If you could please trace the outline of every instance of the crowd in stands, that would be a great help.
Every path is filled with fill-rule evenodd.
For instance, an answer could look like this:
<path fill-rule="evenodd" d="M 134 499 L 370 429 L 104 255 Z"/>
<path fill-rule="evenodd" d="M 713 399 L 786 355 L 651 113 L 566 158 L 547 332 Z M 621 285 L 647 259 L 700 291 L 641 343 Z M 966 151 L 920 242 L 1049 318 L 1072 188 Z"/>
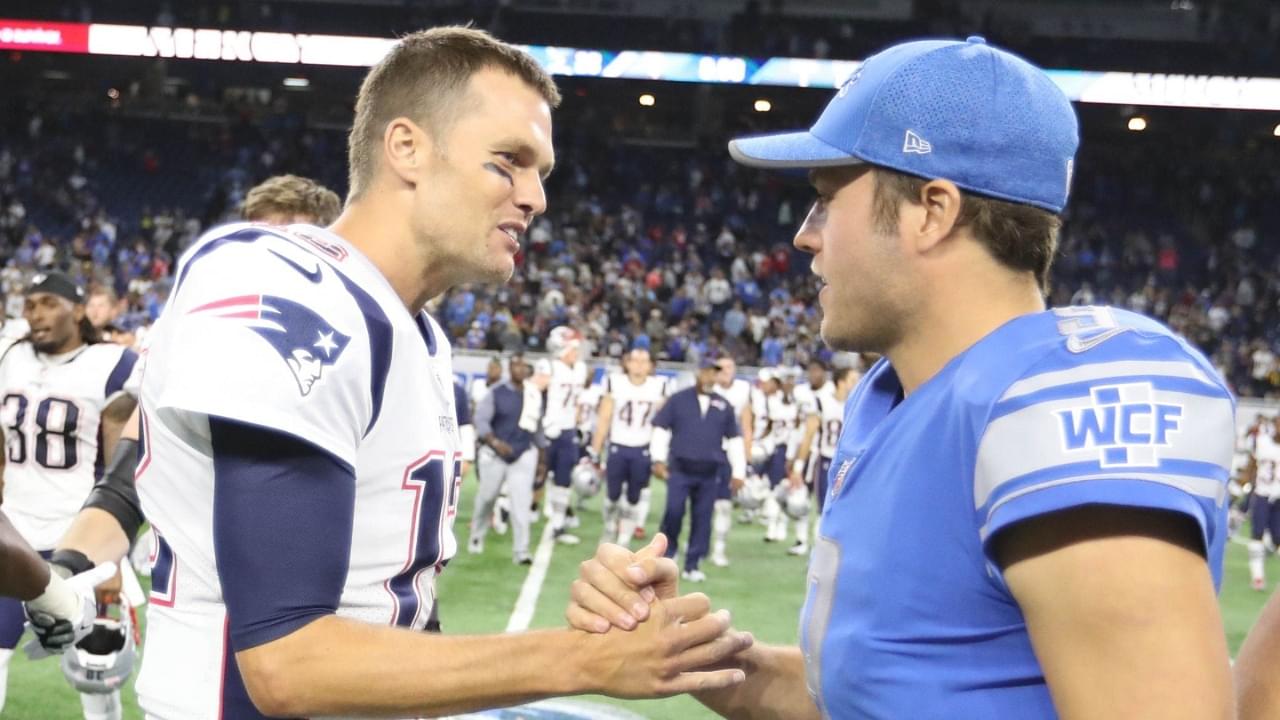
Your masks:
<path fill-rule="evenodd" d="M 819 337 L 820 316 L 808 257 L 790 248 L 791 235 L 808 210 L 813 193 L 801 179 L 744 169 L 727 158 L 721 139 L 693 148 L 636 147 L 620 142 L 601 118 L 558 119 L 558 166 L 548 183 L 550 211 L 531 225 L 514 279 L 502 287 L 456 287 L 432 308 L 460 348 L 537 351 L 551 326 L 567 324 L 583 329 L 599 355 L 616 357 L 633 344 L 648 344 L 658 359 L 696 363 L 702 357 L 731 355 L 744 365 L 802 364 L 812 357 L 830 357 Z M 0 117 L 0 281 L 8 316 L 19 314 L 26 280 L 42 268 L 67 267 L 85 284 L 111 290 L 119 300 L 119 324 L 129 330 L 147 327 L 163 308 L 176 258 L 203 230 L 235 216 L 245 190 L 268 176 L 290 171 L 344 191 L 343 133 L 309 128 L 301 118 L 283 112 L 217 124 L 135 119 L 98 110 L 36 107 L 15 102 Z M 1085 136 L 1053 280 L 1051 305 L 1106 303 L 1135 310 L 1167 322 L 1210 357 L 1241 396 L 1280 396 L 1280 202 L 1280 143 L 1251 140 L 1227 128 L 1211 139 L 1192 133 L 1143 137 Z"/>

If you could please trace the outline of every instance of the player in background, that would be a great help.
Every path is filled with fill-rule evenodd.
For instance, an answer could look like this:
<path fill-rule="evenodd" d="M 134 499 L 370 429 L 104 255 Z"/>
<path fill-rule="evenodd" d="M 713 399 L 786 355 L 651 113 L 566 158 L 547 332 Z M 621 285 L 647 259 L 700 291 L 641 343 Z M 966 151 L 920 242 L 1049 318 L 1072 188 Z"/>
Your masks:
<path fill-rule="evenodd" d="M 719 369 L 714 360 L 704 357 L 698 365 L 693 386 L 671 394 L 654 418 L 650 452 L 654 474 L 667 483 L 667 500 L 661 525 L 666 557 L 673 557 L 677 551 L 687 500 L 690 512 L 690 529 L 684 557 L 682 577 L 693 582 L 703 582 L 707 577 L 700 567 L 700 560 L 708 554 L 720 465 L 730 464 L 731 477 L 741 481 L 745 473 L 745 454 L 733 410 L 727 401 L 714 392 L 715 379 Z"/>
<path fill-rule="evenodd" d="M 789 478 L 791 487 L 796 490 L 808 484 L 817 501 L 817 515 L 820 519 L 825 504 L 830 466 L 836 451 L 838 439 L 843 428 L 844 413 L 847 400 L 861 375 L 851 367 L 839 367 L 832 373 L 832 381 L 822 386 L 814 396 L 816 410 L 806 418 L 802 434 L 796 448 Z M 794 555 L 807 555 L 809 547 L 809 522 L 807 518 L 796 522 L 796 540 L 789 552 Z"/>
<path fill-rule="evenodd" d="M 24 316 L 31 328 L 28 337 L 6 349 L 0 359 L 0 418 L 6 442 L 4 473 L 4 510 L 13 524 L 31 546 L 42 553 L 52 553 L 101 476 L 106 457 L 111 457 L 124 425 L 136 406 L 140 371 L 137 354 L 122 346 L 101 342 L 85 314 L 85 292 L 62 272 L 36 276 L 25 297 Z M 24 629 L 24 615 L 20 601 L 7 598 L 0 600 L 0 681 L 6 681 L 10 655 Z M 81 694 L 85 718 L 119 718 L 121 710 L 118 691 L 106 695 Z M 67 569 L 60 554 L 51 569 L 66 578 L 88 568 Z"/>
<path fill-rule="evenodd" d="M 567 326 L 557 326 L 550 331 L 546 345 L 551 360 L 539 360 L 540 371 L 550 375 L 543 422 L 545 435 L 549 444 L 546 450 L 546 466 L 552 477 L 552 484 L 547 487 L 547 501 L 550 521 L 556 541 L 565 544 L 577 544 L 581 539 L 567 531 L 566 520 L 572 501 L 571 472 L 581 456 L 577 435 L 579 406 L 578 397 L 585 385 L 588 377 L 587 367 L 580 356 L 582 337 L 578 331 Z"/>
<path fill-rule="evenodd" d="M 122 562 L 144 521 L 134 482 L 139 458 L 138 446 L 140 414 L 136 408 L 123 428 L 110 460 L 71 526 L 60 540 L 51 561 L 63 575 L 85 572 L 97 563 Z M 246 221 L 275 224 L 286 220 L 315 225 L 331 223 L 338 210 L 337 195 L 310 180 L 293 176 L 276 176 L 251 189 L 242 208 Z M 109 328 L 112 316 L 109 289 L 90 290 L 85 314 L 97 329 Z M 62 652 L 67 648 L 66 633 L 36 625 L 37 635 L 48 652 Z M 154 549 L 154 534 L 149 531 L 135 541 L 139 549 Z M 149 566 L 137 568 L 139 572 L 149 574 Z"/>
<path fill-rule="evenodd" d="M 753 671 L 743 686 L 696 695 L 718 713 L 735 718 L 913 717 L 932 707 L 950 717 L 1227 719 L 1233 716 L 1232 677 L 1217 596 L 1226 539 L 1226 481 L 1235 439 L 1233 397 L 1214 366 L 1185 340 L 1150 318 L 1107 306 L 1045 308 L 1045 295 L 1078 141 L 1078 126 L 1070 100 L 1044 71 L 975 37 L 964 42 L 937 40 L 902 43 L 871 56 L 845 81 L 810 130 L 732 141 L 729 152 L 741 163 L 777 169 L 807 169 L 818 198 L 795 236 L 796 247 L 813 255 L 812 270 L 821 277 L 822 338 L 834 350 L 883 352 L 853 393 L 833 465 L 832 485 L 810 563 L 799 647 L 754 646 L 738 659 Z M 580 575 L 597 593 L 578 592 L 567 614 L 579 628 L 626 607 L 651 568 L 667 593 L 676 582 L 674 562 L 648 562 L 623 548 L 603 544 Z"/>
<path fill-rule="evenodd" d="M 115 343 L 132 348 L 136 339 L 134 334 L 123 329 L 118 322 L 123 308 L 115 292 L 108 286 L 96 285 L 88 288 L 85 306 L 86 316 L 97 332 L 102 341 Z"/>
<path fill-rule="evenodd" d="M 473 554 L 482 552 L 485 537 L 500 490 L 506 490 L 512 500 L 510 517 L 513 528 L 512 558 L 519 566 L 532 564 L 528 546 L 533 513 L 530 508 L 538 453 L 533 441 L 539 430 L 546 376 L 529 381 L 530 367 L 522 356 L 514 355 L 508 361 L 509 379 L 496 385 L 487 392 L 476 412 L 476 429 L 483 446 L 478 453 L 477 468 L 478 489 L 476 495 L 468 548 Z"/>
<path fill-rule="evenodd" d="M 1252 490 L 1249 510 L 1251 533 L 1248 549 L 1251 586 L 1256 592 L 1266 590 L 1265 565 L 1267 556 L 1276 551 L 1276 544 L 1280 542 L 1280 417 L 1261 423 L 1253 439 L 1253 449 L 1249 475 L 1252 479 Z"/>
<path fill-rule="evenodd" d="M 143 459 L 137 485 L 143 508 L 161 539 L 148 615 L 147 650 L 137 687 L 141 707 L 149 718 L 307 716 L 406 717 L 448 715 L 582 691 L 647 697 L 710 683 L 741 682 L 741 671 L 682 676 L 684 664 L 714 662 L 750 641 L 728 630 L 725 616 L 707 615 L 698 596 L 656 606 L 655 619 L 633 632 L 591 636 L 567 629 L 474 637 L 424 633 L 438 573 L 454 553 L 460 455 L 449 339 L 423 307 L 456 283 L 504 283 L 513 272 L 520 236 L 547 205 L 543 183 L 553 164 L 551 109 L 560 98 L 552 80 L 531 56 L 474 28 L 449 27 L 405 35 L 369 72 L 358 94 L 349 144 L 350 190 L 343 213 L 331 227 L 238 224 L 216 229 L 197 242 L 180 261 L 169 305 L 156 326 L 143 387 Z M 676 655 L 687 637 L 692 656 Z"/>
<path fill-rule="evenodd" d="M 718 359 L 715 391 L 729 402 L 739 423 L 744 447 L 744 457 L 750 458 L 754 422 L 751 403 L 752 387 L 749 381 L 737 377 L 735 359 L 727 356 Z M 725 463 L 721 468 L 718 480 L 719 484 L 713 511 L 711 564 L 718 567 L 728 567 L 727 538 L 732 525 L 733 495 L 737 490 L 732 480 L 729 464 Z"/>
<path fill-rule="evenodd" d="M 801 429 L 808 417 L 817 413 L 816 394 L 825 391 L 830 391 L 831 387 L 830 373 L 826 363 L 819 359 L 814 358 L 806 365 L 804 381 L 796 384 L 793 391 L 793 395 L 798 407 L 799 420 Z"/>
<path fill-rule="evenodd" d="M 476 460 L 476 450 L 477 444 L 476 431 L 473 419 L 474 414 L 466 391 L 461 381 L 455 378 L 453 382 L 454 402 L 459 433 L 459 444 L 462 455 L 462 462 L 460 474 L 463 478 L 467 476 Z"/>
<path fill-rule="evenodd" d="M 269 178 L 251 189 L 246 195 L 241 208 L 242 215 L 246 220 L 281 226 L 299 223 L 323 227 L 331 224 L 338 216 L 341 210 L 341 202 L 336 193 L 311 179 L 290 174 L 284 174 Z"/>
<path fill-rule="evenodd" d="M 599 480 L 584 485 L 577 481 L 572 482 L 574 493 L 573 503 L 568 510 L 566 518 L 566 526 L 571 529 L 577 529 L 580 524 L 579 512 L 585 511 L 585 504 L 605 486 L 604 472 L 597 458 L 591 457 L 590 452 L 598 419 L 599 404 L 604 392 L 604 383 L 608 370 L 602 366 L 598 382 L 593 370 L 588 368 L 584 385 L 577 397 L 578 419 L 576 430 L 577 444 L 580 449 L 578 461 L 574 467 L 589 463 L 596 472 L 581 477 L 589 477 Z"/>
<path fill-rule="evenodd" d="M 754 444 L 758 444 L 763 451 L 764 461 L 758 471 L 769 479 L 770 490 L 777 490 L 778 486 L 787 476 L 787 454 L 799 417 L 799 409 L 792 394 L 795 379 L 787 368 L 763 368 L 759 374 L 760 385 L 757 389 L 753 403 L 753 413 L 756 423 Z M 771 492 L 765 500 L 762 515 L 766 528 L 764 542 L 782 542 L 787 537 L 788 517 L 782 510 L 775 493 Z"/>
<path fill-rule="evenodd" d="M 469 388 L 469 397 L 473 408 L 479 408 L 485 397 L 503 378 L 503 368 L 502 359 L 495 355 L 490 360 L 486 367 L 485 376 L 473 379 Z M 510 500 L 504 483 L 492 508 L 490 525 L 497 534 L 501 535 L 506 533 L 510 516 Z"/>
<path fill-rule="evenodd" d="M 606 378 L 598 411 L 599 415 L 590 450 L 593 462 L 598 462 L 607 438 L 609 447 L 606 462 L 606 496 L 602 505 L 606 538 L 613 539 L 620 545 L 628 545 L 644 519 L 639 513 L 642 494 L 649 487 L 651 475 L 650 443 L 653 435 L 653 420 L 667 396 L 667 382 L 653 373 L 653 364 L 648 349 L 634 348 L 622 358 L 622 373 L 612 373 Z"/>

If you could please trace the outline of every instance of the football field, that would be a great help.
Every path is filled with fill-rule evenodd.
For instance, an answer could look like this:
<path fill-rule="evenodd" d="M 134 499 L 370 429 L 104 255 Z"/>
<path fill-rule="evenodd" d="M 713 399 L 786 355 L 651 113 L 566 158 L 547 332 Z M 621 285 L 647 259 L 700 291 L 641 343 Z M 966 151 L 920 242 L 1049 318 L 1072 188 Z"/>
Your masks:
<path fill-rule="evenodd" d="M 795 643 L 799 612 L 803 600 L 806 560 L 786 554 L 787 545 L 762 543 L 762 526 L 735 524 L 728 549 L 732 566 L 723 570 L 703 563 L 709 580 L 697 588 L 712 597 L 713 606 L 731 609 L 735 626 L 752 631 L 759 641 L 769 643 Z M 501 632 L 509 626 L 530 569 L 511 564 L 510 537 L 490 534 L 483 554 L 468 555 L 465 548 L 474 479 L 466 480 L 455 531 L 463 551 L 451 562 L 440 582 L 441 616 L 445 632 L 457 634 Z M 77 696 L 65 683 L 56 660 L 29 662 L 18 652 L 11 663 L 7 703 L 0 718 L 19 720 L 73 720 L 82 717 Z M 555 545 L 541 588 L 532 582 L 525 592 L 532 613 L 529 628 L 562 627 L 570 582 L 576 576 L 579 562 L 592 554 L 601 529 L 598 497 L 588 502 L 577 533 L 585 541 L 579 546 Z M 1269 594 L 1250 591 L 1245 547 L 1231 542 L 1227 550 L 1225 580 L 1221 598 L 1226 634 L 1234 653 Z M 609 703 L 654 720 L 683 720 L 716 717 L 687 696 L 653 701 L 615 701 L 605 698 L 587 698 L 593 702 Z M 649 530 L 654 532 L 663 507 L 664 485 L 655 481 Z M 141 719 L 131 686 L 125 690 L 125 718 Z M 1267 570 L 1272 591 L 1280 569 L 1273 559 Z M 532 533 L 535 545 L 542 534 L 543 523 L 540 518 Z M 903 558 L 907 562 L 927 562 L 927 558 Z M 536 603 L 530 596 L 538 588 Z"/>

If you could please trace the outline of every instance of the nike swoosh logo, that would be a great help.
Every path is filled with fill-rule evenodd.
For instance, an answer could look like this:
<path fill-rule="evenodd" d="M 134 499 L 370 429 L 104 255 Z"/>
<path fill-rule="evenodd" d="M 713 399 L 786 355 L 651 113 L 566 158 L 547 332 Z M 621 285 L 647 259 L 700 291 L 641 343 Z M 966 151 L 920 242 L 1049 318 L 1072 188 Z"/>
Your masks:
<path fill-rule="evenodd" d="M 1112 338 L 1131 330 L 1133 328 L 1123 327 L 1109 329 L 1086 338 L 1083 338 L 1078 335 L 1072 335 L 1067 338 L 1067 347 L 1070 352 L 1075 353 L 1083 353 L 1095 347 Z"/>
<path fill-rule="evenodd" d="M 314 269 L 308 270 L 293 260 L 273 250 L 268 250 L 275 256 L 296 270 L 311 282 L 317 284 L 322 281 L 322 275 L 320 266 L 318 262 Z"/>

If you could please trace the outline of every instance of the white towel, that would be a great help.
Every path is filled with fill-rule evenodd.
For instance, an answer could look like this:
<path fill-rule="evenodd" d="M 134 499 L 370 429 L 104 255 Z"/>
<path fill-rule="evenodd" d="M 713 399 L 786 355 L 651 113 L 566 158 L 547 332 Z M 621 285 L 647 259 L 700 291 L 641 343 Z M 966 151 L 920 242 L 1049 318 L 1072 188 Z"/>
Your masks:
<path fill-rule="evenodd" d="M 531 383 L 525 383 L 523 389 L 523 402 L 522 411 L 518 423 L 520 428 L 531 433 L 536 433 L 537 431 L 542 409 L 542 393 Z"/>

